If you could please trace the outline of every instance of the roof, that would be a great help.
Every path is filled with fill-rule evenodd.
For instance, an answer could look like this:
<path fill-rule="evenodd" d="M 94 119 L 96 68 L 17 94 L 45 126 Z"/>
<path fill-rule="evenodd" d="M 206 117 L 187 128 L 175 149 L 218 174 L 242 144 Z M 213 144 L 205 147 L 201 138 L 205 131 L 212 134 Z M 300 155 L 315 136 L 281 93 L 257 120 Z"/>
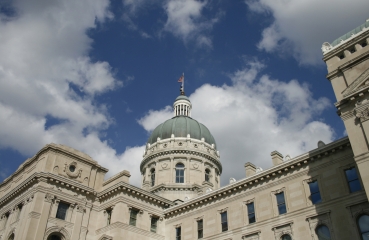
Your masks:
<path fill-rule="evenodd" d="M 166 121 L 155 128 L 148 140 L 148 143 L 152 144 L 156 142 L 158 138 L 162 139 L 166 139 L 171 138 L 172 133 L 176 137 L 187 137 L 188 133 L 191 136 L 189 137 L 200 140 L 204 138 L 206 143 L 210 144 L 214 144 L 215 149 L 216 147 L 216 143 L 214 138 L 207 127 L 195 120 L 190 117 L 186 116 L 177 116 Z"/>
<path fill-rule="evenodd" d="M 183 95 L 179 95 L 176 99 L 175 102 L 179 100 L 186 100 L 190 102 L 189 98 L 187 96 Z"/>
<path fill-rule="evenodd" d="M 332 48 L 333 47 L 337 45 L 343 41 L 347 40 L 349 38 L 354 34 L 354 35 L 360 32 L 365 28 L 369 28 L 369 22 L 367 19 L 367 21 L 354 29 L 338 38 L 331 43 Z"/>

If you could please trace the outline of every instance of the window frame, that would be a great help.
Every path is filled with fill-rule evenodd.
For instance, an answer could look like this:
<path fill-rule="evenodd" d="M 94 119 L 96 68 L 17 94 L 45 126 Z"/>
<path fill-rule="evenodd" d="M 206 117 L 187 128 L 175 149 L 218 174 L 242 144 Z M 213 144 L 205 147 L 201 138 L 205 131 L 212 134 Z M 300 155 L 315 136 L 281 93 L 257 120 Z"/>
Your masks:
<path fill-rule="evenodd" d="M 150 171 L 151 177 L 150 175 L 151 183 L 151 187 L 154 187 L 155 186 L 155 182 L 156 172 L 155 168 L 152 168 Z"/>
<path fill-rule="evenodd" d="M 56 213 L 55 218 L 66 221 L 67 216 L 70 206 L 70 204 L 65 202 L 60 201 L 58 204 L 57 210 Z M 62 205 L 63 206 L 67 207 L 64 209 L 62 209 Z M 59 215 L 60 214 L 62 214 L 63 218 Z"/>
<path fill-rule="evenodd" d="M 205 171 L 205 180 L 206 182 L 210 182 L 210 177 L 211 173 L 210 169 L 206 168 Z"/>
<path fill-rule="evenodd" d="M 256 222 L 256 218 L 255 205 L 254 201 L 250 201 L 252 202 L 246 203 L 246 207 L 248 219 L 248 224 L 251 224 Z M 250 212 L 249 210 L 249 206 L 251 206 L 251 204 L 253 208 L 253 212 Z M 253 215 L 254 221 L 252 222 L 251 223 L 250 218 L 251 220 L 250 215 Z"/>
<path fill-rule="evenodd" d="M 279 192 L 278 192 L 274 194 L 275 196 L 276 203 L 278 214 L 278 215 L 282 215 L 287 213 L 288 212 L 287 210 L 287 206 L 285 192 L 284 190 Z M 278 195 L 280 195 L 283 194 L 283 202 L 279 203 L 278 200 Z M 284 205 L 285 211 L 286 212 L 281 213 L 280 209 L 280 205 L 281 206 Z"/>
<path fill-rule="evenodd" d="M 322 202 L 323 200 L 322 195 L 321 193 L 318 179 L 313 179 L 307 182 L 310 193 L 309 198 L 312 204 L 314 205 Z M 316 202 L 313 201 L 313 197 L 311 197 L 315 194 L 319 194 L 319 196 L 320 200 Z M 316 183 L 317 185 L 317 187 L 318 191 L 314 192 L 312 192 L 312 189 L 311 184 L 313 184 Z"/>
<path fill-rule="evenodd" d="M 348 189 L 348 191 L 350 194 L 353 193 L 364 190 L 363 189 L 363 184 L 362 184 L 360 175 L 357 169 L 357 166 L 353 165 L 351 166 L 350 166 L 343 168 L 343 172 L 345 180 L 345 183 Z M 357 178 L 353 180 L 348 181 L 350 180 L 347 177 L 346 171 L 350 170 L 354 169 L 355 169 L 356 175 Z M 350 186 L 350 182 L 352 182 L 356 181 L 356 179 L 360 187 L 360 189 L 355 191 L 352 191 Z"/>
<path fill-rule="evenodd" d="M 131 208 L 130 211 L 129 221 L 129 225 L 134 226 L 138 225 L 137 224 L 137 217 L 139 213 L 139 210 L 134 208 Z"/>
<path fill-rule="evenodd" d="M 227 209 L 226 211 L 222 211 L 220 214 L 221 230 L 221 232 L 225 232 L 229 230 L 228 218 Z M 225 216 L 225 221 L 223 221 L 223 216 Z M 226 227 L 223 226 L 225 225 Z"/>
<path fill-rule="evenodd" d="M 203 219 L 200 219 L 196 221 L 197 225 L 197 239 L 202 239 L 203 237 L 203 228 L 204 230 L 203 223 Z M 201 227 L 200 225 L 201 222 Z"/>
<path fill-rule="evenodd" d="M 175 239 L 177 240 L 181 240 L 181 226 L 177 226 L 179 227 L 175 227 Z"/>
<path fill-rule="evenodd" d="M 182 163 L 180 162 L 175 165 L 175 183 L 184 183 L 185 177 L 185 165 Z M 182 176 L 181 174 L 182 172 Z"/>
<path fill-rule="evenodd" d="M 364 214 L 360 214 L 356 219 L 356 224 L 360 238 L 362 240 L 363 240 L 363 239 L 362 235 L 366 233 L 368 233 L 369 235 L 369 230 L 365 232 L 362 232 L 359 224 L 359 221 L 361 217 L 368 216 L 369 218 L 369 214 L 365 213 Z"/>
<path fill-rule="evenodd" d="M 158 225 L 159 217 L 153 216 L 151 216 L 150 225 L 150 231 L 154 233 L 157 233 L 157 229 Z"/>

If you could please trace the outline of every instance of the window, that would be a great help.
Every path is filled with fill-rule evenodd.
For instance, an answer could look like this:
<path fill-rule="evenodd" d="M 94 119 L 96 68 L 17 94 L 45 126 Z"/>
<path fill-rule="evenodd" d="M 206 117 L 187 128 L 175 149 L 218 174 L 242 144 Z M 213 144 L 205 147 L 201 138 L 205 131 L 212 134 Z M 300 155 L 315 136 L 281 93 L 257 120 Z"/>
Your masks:
<path fill-rule="evenodd" d="M 344 59 L 345 57 L 344 53 L 342 53 L 338 56 L 339 58 L 340 59 Z"/>
<path fill-rule="evenodd" d="M 57 235 L 53 234 L 47 238 L 49 239 L 47 240 L 61 240 L 61 237 Z"/>
<path fill-rule="evenodd" d="M 106 211 L 106 215 L 107 219 L 106 218 L 107 222 L 107 225 L 110 225 L 111 223 L 112 210 L 111 209 L 107 209 Z"/>
<path fill-rule="evenodd" d="M 364 240 L 368 240 L 369 238 L 369 216 L 367 215 L 363 215 L 359 217 L 357 222 L 358 222 L 359 231 L 361 236 L 361 239 Z"/>
<path fill-rule="evenodd" d="M 184 183 L 184 164 L 180 163 L 176 164 L 176 181 L 174 182 L 179 183 Z"/>
<path fill-rule="evenodd" d="M 283 192 L 276 194 L 277 205 L 279 214 L 279 215 L 283 214 L 287 212 L 285 200 L 284 192 Z"/>
<path fill-rule="evenodd" d="M 284 234 L 283 236 L 282 234 L 281 240 L 292 240 L 291 236 L 288 234 Z"/>
<path fill-rule="evenodd" d="M 227 231 L 228 229 L 227 213 L 227 211 L 223 212 L 221 214 L 221 222 L 222 232 Z"/>
<path fill-rule="evenodd" d="M 176 240 L 181 240 L 181 227 L 178 227 L 174 230 L 176 230 Z"/>
<path fill-rule="evenodd" d="M 65 220 L 67 211 L 70 205 L 62 202 L 59 202 L 57 211 L 56 215 L 56 219 L 57 218 L 64 220 Z"/>
<path fill-rule="evenodd" d="M 357 52 L 356 51 L 355 47 L 353 47 L 348 51 L 351 53 Z"/>
<path fill-rule="evenodd" d="M 353 168 L 347 169 L 345 171 L 346 178 L 349 186 L 350 193 L 352 193 L 361 190 L 361 187 L 360 182 L 358 178 L 357 172 L 355 167 L 351 167 Z"/>
<path fill-rule="evenodd" d="M 256 220 L 255 215 L 254 202 L 250 203 L 246 205 L 247 206 L 248 216 L 249 224 L 254 223 Z"/>
<path fill-rule="evenodd" d="M 205 171 L 205 181 L 209 182 L 210 180 L 210 171 L 211 170 L 207 169 Z"/>
<path fill-rule="evenodd" d="M 157 223 L 159 219 L 160 218 L 155 217 L 151 217 L 151 229 L 150 227 L 151 231 L 152 232 L 156 233 L 157 231 Z"/>
<path fill-rule="evenodd" d="M 203 221 L 202 219 L 197 221 L 197 225 L 198 239 L 202 239 L 203 237 Z"/>
<path fill-rule="evenodd" d="M 14 233 L 12 234 L 11 235 L 8 239 L 9 240 L 14 240 L 15 236 L 14 237 Z"/>
<path fill-rule="evenodd" d="M 151 172 L 151 186 L 154 186 L 155 184 L 155 169 L 152 169 Z"/>
<path fill-rule="evenodd" d="M 322 201 L 319 189 L 318 181 L 314 181 L 309 183 L 310 193 L 311 193 L 310 198 L 313 204 L 316 204 L 321 202 Z"/>
<path fill-rule="evenodd" d="M 324 225 L 319 225 L 316 229 L 316 233 L 318 237 L 318 240 L 329 240 L 331 239 L 330 232 L 328 227 Z"/>
<path fill-rule="evenodd" d="M 134 209 L 131 209 L 130 214 L 130 219 L 129 224 L 133 226 L 136 226 L 137 217 L 138 213 L 138 210 Z"/>
<path fill-rule="evenodd" d="M 360 44 L 362 48 L 363 47 L 366 47 L 367 45 L 367 43 L 368 42 L 364 41 Z"/>

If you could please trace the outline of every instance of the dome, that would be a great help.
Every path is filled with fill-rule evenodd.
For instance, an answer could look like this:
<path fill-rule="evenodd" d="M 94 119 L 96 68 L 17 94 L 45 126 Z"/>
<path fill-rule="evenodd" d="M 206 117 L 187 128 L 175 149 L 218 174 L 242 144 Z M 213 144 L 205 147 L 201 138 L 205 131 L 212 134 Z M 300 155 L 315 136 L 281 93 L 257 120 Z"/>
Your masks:
<path fill-rule="evenodd" d="M 175 102 L 179 100 L 188 100 L 186 101 L 190 102 L 189 98 L 187 96 L 183 95 L 179 95 L 175 100 Z"/>
<path fill-rule="evenodd" d="M 187 116 L 176 116 L 166 121 L 155 128 L 148 140 L 148 143 L 152 144 L 156 142 L 158 138 L 162 139 L 166 139 L 171 138 L 172 133 L 176 137 L 187 137 L 189 133 L 191 138 L 201 140 L 201 138 L 204 138 L 206 143 L 210 144 L 214 144 L 215 149 L 216 147 L 216 143 L 214 138 L 206 126 L 191 118 Z"/>

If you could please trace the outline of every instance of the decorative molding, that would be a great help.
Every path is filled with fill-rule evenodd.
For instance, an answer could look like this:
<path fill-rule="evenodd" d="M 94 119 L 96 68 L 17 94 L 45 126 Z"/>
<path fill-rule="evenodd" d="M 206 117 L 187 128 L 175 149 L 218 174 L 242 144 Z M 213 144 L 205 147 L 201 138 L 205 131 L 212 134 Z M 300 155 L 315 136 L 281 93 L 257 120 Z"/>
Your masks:
<path fill-rule="evenodd" d="M 246 205 L 254 202 L 255 201 L 255 197 L 250 199 L 242 202 L 245 204 Z"/>
<path fill-rule="evenodd" d="M 28 214 L 28 218 L 32 218 L 39 219 L 41 215 L 41 213 L 35 212 L 33 211 Z"/>
<path fill-rule="evenodd" d="M 222 213 L 227 211 L 228 209 L 228 207 L 225 208 L 216 210 L 220 213 Z"/>
<path fill-rule="evenodd" d="M 45 197 L 44 201 L 47 202 L 52 203 L 55 197 L 54 195 L 47 193 L 45 196 Z"/>
<path fill-rule="evenodd" d="M 79 168 L 77 171 L 77 163 L 78 162 L 74 161 L 69 164 L 65 163 L 64 171 L 69 177 L 74 178 L 81 177 L 82 169 L 83 168 Z M 72 167 L 75 170 L 71 171 Z"/>

